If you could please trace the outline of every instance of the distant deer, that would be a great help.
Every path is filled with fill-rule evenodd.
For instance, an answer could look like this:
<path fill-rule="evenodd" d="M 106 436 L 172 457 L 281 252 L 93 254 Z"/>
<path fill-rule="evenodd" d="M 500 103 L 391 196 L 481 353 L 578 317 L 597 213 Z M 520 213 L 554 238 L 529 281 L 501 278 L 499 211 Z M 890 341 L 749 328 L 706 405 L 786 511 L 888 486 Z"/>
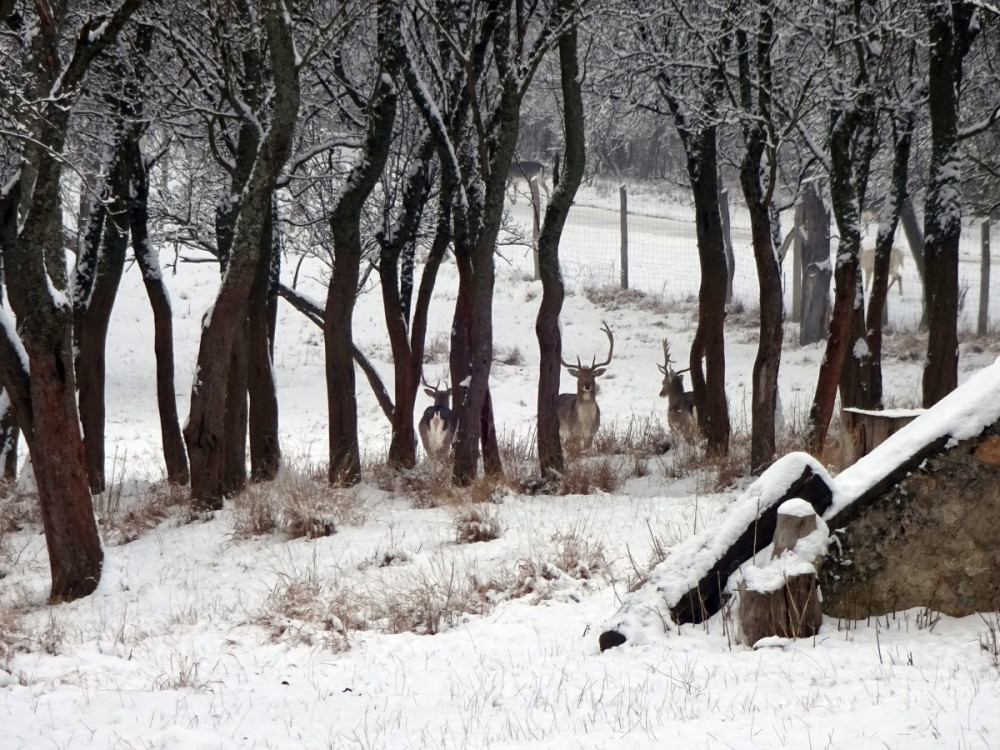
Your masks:
<path fill-rule="evenodd" d="M 668 399 L 668 423 L 672 431 L 684 436 L 689 439 L 697 434 L 697 425 L 696 412 L 693 393 L 685 391 L 682 374 L 691 368 L 675 371 L 671 367 L 672 361 L 670 357 L 668 340 L 664 338 L 662 343 L 665 362 L 657 367 L 664 376 L 660 396 Z"/>
<path fill-rule="evenodd" d="M 550 191 L 546 182 L 544 165 L 536 161 L 522 161 L 515 159 L 511 162 L 508 172 L 506 183 L 506 188 L 512 203 L 516 203 L 518 194 L 517 187 L 518 183 L 523 183 L 530 191 L 530 183 L 534 182 L 544 190 L 547 202 L 550 198 Z"/>
<path fill-rule="evenodd" d="M 905 257 L 902 250 L 896 246 L 892 246 L 890 253 L 888 276 L 889 280 L 886 291 L 891 290 L 893 284 L 897 284 L 901 296 L 902 292 L 901 268 Z M 875 260 L 875 247 L 865 247 L 861 249 L 860 264 L 865 280 L 865 286 L 866 290 L 871 287 Z"/>
<path fill-rule="evenodd" d="M 425 387 L 425 393 L 434 399 L 434 405 L 426 408 L 418 425 L 418 429 L 422 444 L 428 456 L 434 458 L 446 456 L 451 449 L 455 428 L 455 418 L 450 408 L 451 388 L 441 389 L 436 386 L 430 386 L 421 374 L 421 381 Z"/>
<path fill-rule="evenodd" d="M 611 331 L 605 322 L 601 329 L 609 338 L 609 350 L 607 359 L 598 364 L 595 356 L 590 367 L 582 366 L 578 355 L 575 366 L 561 359 L 561 364 L 567 368 L 567 372 L 577 379 L 577 390 L 575 394 L 559 394 L 557 400 L 560 439 L 566 444 L 575 448 L 581 445 L 585 449 L 589 449 L 600 426 L 600 410 L 596 401 L 596 378 L 604 374 L 613 357 L 614 339 Z"/>

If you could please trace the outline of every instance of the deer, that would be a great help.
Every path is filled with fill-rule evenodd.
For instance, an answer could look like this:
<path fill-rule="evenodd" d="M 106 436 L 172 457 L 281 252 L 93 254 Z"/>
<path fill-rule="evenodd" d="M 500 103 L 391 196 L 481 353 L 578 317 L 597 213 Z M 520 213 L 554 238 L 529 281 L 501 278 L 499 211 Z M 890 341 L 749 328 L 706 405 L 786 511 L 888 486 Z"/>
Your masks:
<path fill-rule="evenodd" d="M 424 392 L 433 399 L 434 405 L 426 408 L 418 424 L 418 431 L 425 451 L 430 458 L 446 457 L 451 448 L 455 429 L 455 416 L 450 408 L 451 388 L 439 389 L 440 380 L 433 386 L 429 385 L 421 373 L 421 381 L 425 388 Z"/>
<path fill-rule="evenodd" d="M 508 172 L 506 182 L 506 188 L 512 204 L 516 204 L 518 194 L 517 185 L 521 181 L 530 191 L 530 183 L 534 182 L 544 190 L 547 202 L 550 198 L 550 191 L 546 181 L 544 164 L 536 161 L 523 161 L 515 159 L 511 162 Z"/>
<path fill-rule="evenodd" d="M 613 357 L 614 341 L 613 334 L 605 322 L 602 329 L 609 340 L 609 351 L 606 359 L 598 363 L 595 355 L 590 366 L 583 366 L 578 355 L 576 366 L 560 358 L 561 363 L 577 381 L 577 389 L 575 394 L 566 393 L 557 395 L 557 406 L 559 421 L 559 432 L 561 440 L 575 451 L 582 444 L 583 449 L 589 449 L 600 426 L 600 410 L 596 400 L 596 379 L 604 374 Z"/>
<path fill-rule="evenodd" d="M 697 415 L 693 393 L 685 390 L 682 374 L 691 368 L 675 371 L 670 367 L 673 363 L 670 356 L 668 339 L 664 338 L 662 342 L 665 363 L 657 367 L 663 375 L 662 388 L 659 395 L 668 399 L 668 423 L 672 431 L 677 433 L 689 439 L 697 433 Z"/>
<path fill-rule="evenodd" d="M 894 284 L 898 285 L 899 295 L 903 294 L 902 290 L 901 269 L 905 257 L 902 250 L 897 246 L 891 246 L 888 271 L 889 282 L 886 289 L 887 294 Z M 861 249 L 860 260 L 860 266 L 865 278 L 865 290 L 870 289 L 872 283 L 875 259 L 875 247 L 865 247 Z"/>

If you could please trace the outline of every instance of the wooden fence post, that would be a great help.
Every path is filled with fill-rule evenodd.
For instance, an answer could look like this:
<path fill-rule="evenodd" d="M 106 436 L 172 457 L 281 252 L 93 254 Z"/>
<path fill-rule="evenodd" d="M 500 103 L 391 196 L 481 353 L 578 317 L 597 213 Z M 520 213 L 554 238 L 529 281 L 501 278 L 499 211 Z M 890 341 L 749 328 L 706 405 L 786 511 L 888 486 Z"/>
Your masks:
<path fill-rule="evenodd" d="M 988 217 L 981 225 L 981 266 L 980 289 L 977 334 L 984 337 L 988 330 L 988 322 L 990 275 L 990 220 Z"/>
<path fill-rule="evenodd" d="M 627 189 L 623 183 L 620 187 L 620 198 L 621 208 L 620 212 L 621 232 L 621 246 L 620 253 L 621 273 L 620 282 L 621 288 L 627 290 L 629 286 L 628 263 L 628 228 Z"/>

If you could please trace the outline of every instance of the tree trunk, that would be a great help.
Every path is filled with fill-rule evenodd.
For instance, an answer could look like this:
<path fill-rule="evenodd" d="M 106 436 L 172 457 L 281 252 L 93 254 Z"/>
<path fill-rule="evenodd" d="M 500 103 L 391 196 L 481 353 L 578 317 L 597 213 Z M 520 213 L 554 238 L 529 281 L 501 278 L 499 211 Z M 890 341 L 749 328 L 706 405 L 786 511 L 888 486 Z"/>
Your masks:
<path fill-rule="evenodd" d="M 752 242 L 759 284 L 760 324 L 758 349 L 752 372 L 751 445 L 751 472 L 758 473 L 767 467 L 774 458 L 775 448 L 775 420 L 778 392 L 778 378 L 783 338 L 783 300 L 780 271 L 773 243 L 775 232 L 771 222 L 770 199 L 766 197 L 761 170 L 766 142 L 766 134 L 761 127 L 747 126 L 745 130 L 746 150 L 740 172 L 741 182 L 750 217 Z"/>
<path fill-rule="evenodd" d="M 450 239 L 449 222 L 440 223 L 425 266 L 413 321 L 410 324 L 410 315 L 416 242 L 424 208 L 434 181 L 433 142 L 428 138 L 419 148 L 416 166 L 412 171 L 404 191 L 399 219 L 393 227 L 384 226 L 378 237 L 381 247 L 379 269 L 382 290 L 383 308 L 393 357 L 395 386 L 395 406 L 392 416 L 392 433 L 387 459 L 389 466 L 395 468 L 412 468 L 416 462 L 416 441 L 414 427 L 414 409 L 421 376 L 427 316 L 431 293 L 445 248 Z M 439 210 L 449 216 L 446 197 L 442 196 L 438 202 Z M 404 267 L 400 276 L 400 258 Z"/>
<path fill-rule="evenodd" d="M 577 28 L 574 23 L 560 39 L 559 46 L 565 144 L 564 169 L 560 179 L 553 187 L 538 240 L 538 265 L 542 288 L 542 295 L 535 326 L 540 351 L 539 378 L 537 393 L 537 439 L 539 466 L 542 475 L 563 470 L 564 462 L 560 438 L 557 402 L 561 371 L 561 336 L 559 320 L 565 293 L 560 269 L 558 251 L 563 229 L 571 206 L 582 179 L 586 162 L 583 106 L 577 54 Z M 560 12 L 570 13 L 570 4 L 564 0 L 560 4 Z"/>
<path fill-rule="evenodd" d="M 970 25 L 977 11 L 972 3 L 961 0 L 936 0 L 927 5 L 930 50 L 928 83 L 931 130 L 931 159 L 924 211 L 925 259 L 925 296 L 928 324 L 928 346 L 923 378 L 923 407 L 930 407 L 957 387 L 958 346 L 957 335 L 958 300 L 958 253 L 961 228 L 961 158 L 958 141 L 958 117 L 963 58 L 980 27 Z"/>
<path fill-rule="evenodd" d="M 369 103 L 368 124 L 362 151 L 364 157 L 352 171 L 330 219 L 334 245 L 334 260 L 326 303 L 325 324 L 326 381 L 329 410 L 329 482 L 338 485 L 356 485 L 361 479 L 360 449 L 358 439 L 356 389 L 353 359 L 352 316 L 356 300 L 362 252 L 360 222 L 364 202 L 374 188 L 387 160 L 396 113 L 397 95 L 394 79 L 399 70 L 398 27 L 390 18 L 392 11 L 387 0 L 379 2 L 379 55 L 384 72 Z"/>
<path fill-rule="evenodd" d="M 868 346 L 871 353 L 870 392 L 870 401 L 874 408 L 883 408 L 883 384 L 881 362 L 882 340 L 882 324 L 887 292 L 890 257 L 902 206 L 907 197 L 907 186 L 910 149 L 915 123 L 915 113 L 908 111 L 893 121 L 894 151 L 891 183 L 882 209 L 876 238 L 874 262 L 866 326 L 868 338 Z"/>
<path fill-rule="evenodd" d="M 262 241 L 261 254 L 257 267 L 251 299 L 249 318 L 249 351 L 248 374 L 249 402 L 249 433 L 252 481 L 257 482 L 274 480 L 282 463 L 279 435 L 279 414 L 273 363 L 273 347 L 276 325 L 277 291 L 280 275 L 280 247 L 275 234 L 275 200 L 269 202 Z"/>
<path fill-rule="evenodd" d="M 131 139 L 125 132 L 119 132 L 113 164 L 107 181 L 112 199 L 106 214 L 101 251 L 93 279 L 93 286 L 75 326 L 77 349 L 76 368 L 81 422 L 83 430 L 85 459 L 91 492 L 96 494 L 105 490 L 105 399 L 106 339 L 111 314 L 123 272 L 128 241 L 128 213 L 131 201 L 130 190 L 132 179 Z"/>
<path fill-rule="evenodd" d="M 225 404 L 221 491 L 224 496 L 232 496 L 245 490 L 248 479 L 246 460 L 249 412 L 248 401 L 249 375 L 248 371 L 249 353 L 249 330 L 247 317 L 240 321 L 233 321 L 234 335 L 229 355 L 230 361 L 225 396 Z M 254 294 L 252 285 L 244 313 L 249 316 L 250 300 Z"/>
<path fill-rule="evenodd" d="M 835 298 L 825 356 L 821 364 L 814 398 L 809 417 L 809 445 L 814 455 L 820 456 L 823 450 L 846 357 L 850 349 L 855 306 L 859 304 L 863 307 L 863 292 L 859 278 L 860 214 L 854 183 L 854 172 L 850 159 L 832 159 L 830 191 L 834 205 L 834 213 L 840 235 L 834 272 L 835 286 Z M 861 117 L 857 110 L 835 112 L 832 118 L 830 152 L 834 154 L 851 154 L 851 145 Z"/>
<path fill-rule="evenodd" d="M 204 324 L 198 358 L 198 375 L 192 390 L 190 415 L 184 433 L 191 463 L 192 499 L 195 505 L 213 509 L 221 507 L 223 498 L 222 481 L 226 393 L 231 353 L 236 332 L 248 314 L 248 302 L 260 250 L 264 219 L 278 177 L 291 149 L 292 132 L 298 116 L 299 98 L 299 82 L 291 33 L 282 4 L 275 0 L 266 0 L 262 21 L 266 30 L 274 84 L 274 95 L 270 102 L 271 120 L 258 150 L 251 175 L 242 196 L 230 260 L 214 305 Z"/>
<path fill-rule="evenodd" d="M 186 450 L 180 427 L 176 400 L 171 305 L 156 252 L 150 244 L 148 230 L 148 198 L 149 194 L 148 171 L 137 140 L 132 145 L 133 173 L 132 189 L 134 194 L 130 214 L 130 225 L 133 251 L 142 274 L 143 281 L 153 314 L 157 400 L 167 479 L 172 484 L 187 484 L 190 479 Z"/>
<path fill-rule="evenodd" d="M 728 274 L 719 202 L 717 148 L 717 135 L 714 127 L 708 127 L 685 138 L 688 172 L 695 204 L 696 228 L 701 274 L 698 324 L 690 354 L 690 370 L 700 429 L 706 440 L 709 453 L 723 455 L 728 453 L 730 426 L 725 388 L 725 351 L 724 330 L 726 293 Z M 702 357 L 706 361 L 703 375 Z"/>

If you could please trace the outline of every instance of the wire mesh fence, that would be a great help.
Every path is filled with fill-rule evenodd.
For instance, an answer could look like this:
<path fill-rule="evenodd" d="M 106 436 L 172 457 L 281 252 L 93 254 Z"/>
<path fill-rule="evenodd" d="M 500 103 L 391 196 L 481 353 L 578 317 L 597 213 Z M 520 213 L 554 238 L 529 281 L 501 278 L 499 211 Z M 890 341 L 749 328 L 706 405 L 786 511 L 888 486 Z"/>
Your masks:
<path fill-rule="evenodd" d="M 670 302 L 697 299 L 701 278 L 693 205 L 655 193 L 628 194 L 627 254 L 625 256 L 629 289 L 656 295 Z M 621 216 L 618 189 L 584 188 L 570 212 L 560 246 L 560 262 L 566 289 L 577 292 L 585 288 L 621 287 L 623 262 Z M 959 330 L 977 333 L 982 282 L 984 275 L 982 222 L 966 222 L 960 242 L 959 267 Z M 759 306 L 759 293 L 747 210 L 736 203 L 731 206 L 731 237 L 735 261 L 732 298 L 750 310 Z M 896 240 L 905 257 L 900 269 L 901 285 L 891 290 L 887 301 L 889 325 L 902 329 L 917 329 L 922 316 L 923 289 L 915 263 L 900 229 Z M 534 275 L 533 251 L 530 239 L 503 247 L 501 254 L 513 269 L 526 275 Z M 986 265 L 986 329 L 992 332 L 1000 321 L 1000 272 L 990 273 Z M 527 196 L 509 206 L 511 225 L 524 238 L 532 237 L 532 207 Z M 792 252 L 787 253 L 782 266 L 786 319 L 792 319 Z M 874 245 L 875 224 L 864 227 L 863 245 Z M 1000 240 L 989 241 L 991 266 L 996 266 Z M 791 215 L 783 215 L 782 232 L 791 230 Z M 836 252 L 836 227 L 832 225 L 832 252 Z"/>

